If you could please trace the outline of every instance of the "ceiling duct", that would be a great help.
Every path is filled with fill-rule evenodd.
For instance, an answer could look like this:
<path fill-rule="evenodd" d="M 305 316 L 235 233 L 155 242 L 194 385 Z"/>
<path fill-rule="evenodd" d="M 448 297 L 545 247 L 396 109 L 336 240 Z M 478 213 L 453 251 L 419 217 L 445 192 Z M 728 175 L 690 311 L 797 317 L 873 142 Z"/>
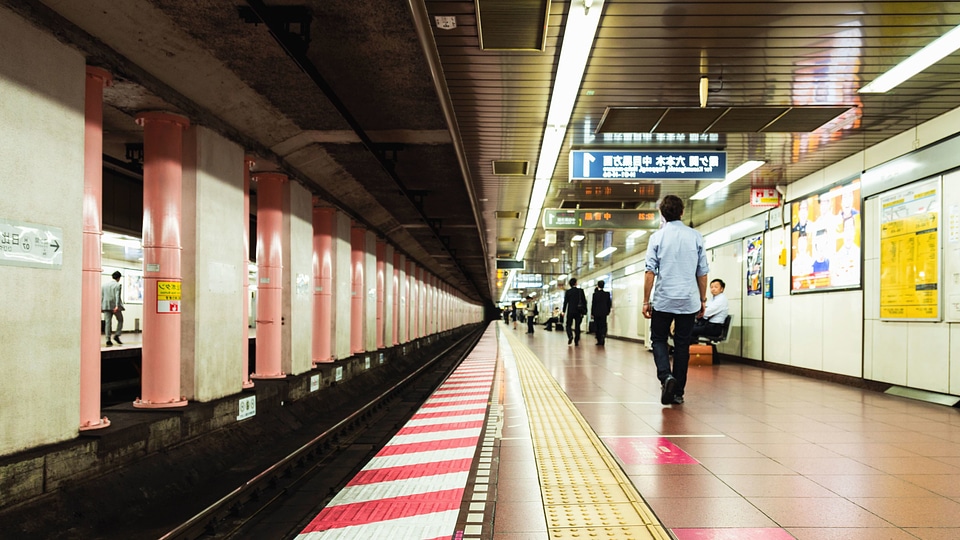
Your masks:
<path fill-rule="evenodd" d="M 546 30 L 550 4 L 550 0 L 475 0 L 480 48 L 484 50 L 544 51 L 546 42 Z"/>
<path fill-rule="evenodd" d="M 519 160 L 494 160 L 492 163 L 494 175 L 507 176 L 526 176 L 528 173 L 529 165 L 529 161 Z"/>
<path fill-rule="evenodd" d="M 520 212 L 512 211 L 496 211 L 495 214 L 497 219 L 519 219 L 520 215 Z"/>

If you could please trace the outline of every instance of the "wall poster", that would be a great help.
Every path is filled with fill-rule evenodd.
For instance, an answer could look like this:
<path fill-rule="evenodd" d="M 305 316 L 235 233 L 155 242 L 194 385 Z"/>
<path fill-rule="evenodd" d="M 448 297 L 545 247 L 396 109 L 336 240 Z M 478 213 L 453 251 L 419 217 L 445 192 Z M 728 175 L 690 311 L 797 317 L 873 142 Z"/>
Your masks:
<path fill-rule="evenodd" d="M 861 216 L 860 177 L 791 202 L 791 294 L 860 288 L 861 283 Z"/>
<path fill-rule="evenodd" d="M 919 182 L 888 192 L 880 197 L 880 320 L 908 320 L 939 321 L 940 315 L 939 270 L 940 266 L 939 247 L 939 228 L 940 186 L 939 178 Z"/>
<path fill-rule="evenodd" d="M 747 279 L 746 288 L 748 296 L 758 295 L 762 294 L 763 240 L 762 234 L 747 240 L 747 267 L 746 265 Z"/>

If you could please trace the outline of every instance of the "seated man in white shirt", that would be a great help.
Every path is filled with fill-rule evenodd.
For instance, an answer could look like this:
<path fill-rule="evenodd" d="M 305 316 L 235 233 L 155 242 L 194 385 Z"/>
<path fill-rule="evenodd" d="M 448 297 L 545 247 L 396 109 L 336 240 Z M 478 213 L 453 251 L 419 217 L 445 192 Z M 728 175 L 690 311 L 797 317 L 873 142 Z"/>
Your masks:
<path fill-rule="evenodd" d="M 721 335 L 724 323 L 729 311 L 729 303 L 724 293 L 725 283 L 720 279 L 713 279 L 709 286 L 712 297 L 706 304 L 702 318 L 697 320 L 692 333 L 695 342 L 700 336 L 717 337 Z"/>

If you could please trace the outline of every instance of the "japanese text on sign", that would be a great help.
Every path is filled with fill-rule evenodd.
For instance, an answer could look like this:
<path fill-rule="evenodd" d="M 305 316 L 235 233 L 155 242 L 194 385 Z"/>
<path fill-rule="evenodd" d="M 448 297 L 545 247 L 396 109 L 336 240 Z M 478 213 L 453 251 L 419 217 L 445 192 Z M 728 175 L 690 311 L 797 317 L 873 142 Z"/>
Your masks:
<path fill-rule="evenodd" d="M 177 281 L 157 281 L 157 313 L 179 313 L 181 300 L 181 282 Z"/>
<path fill-rule="evenodd" d="M 570 161 L 570 180 L 640 180 L 644 179 L 705 180 L 723 180 L 726 174 L 726 153 L 718 151 L 588 151 L 576 150 L 571 152 Z"/>

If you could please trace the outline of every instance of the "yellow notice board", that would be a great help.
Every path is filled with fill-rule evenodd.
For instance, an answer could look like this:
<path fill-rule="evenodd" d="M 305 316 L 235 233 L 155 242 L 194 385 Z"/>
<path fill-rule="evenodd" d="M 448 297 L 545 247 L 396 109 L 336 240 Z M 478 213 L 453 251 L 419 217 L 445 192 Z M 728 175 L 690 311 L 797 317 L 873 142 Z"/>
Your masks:
<path fill-rule="evenodd" d="M 181 291 L 181 282 L 177 281 L 157 281 L 157 313 L 180 313 Z"/>
<path fill-rule="evenodd" d="M 939 221 L 940 191 L 939 178 L 915 183 L 889 192 L 880 198 L 880 319 L 885 320 L 918 320 L 935 321 L 940 319 L 939 254 Z"/>

